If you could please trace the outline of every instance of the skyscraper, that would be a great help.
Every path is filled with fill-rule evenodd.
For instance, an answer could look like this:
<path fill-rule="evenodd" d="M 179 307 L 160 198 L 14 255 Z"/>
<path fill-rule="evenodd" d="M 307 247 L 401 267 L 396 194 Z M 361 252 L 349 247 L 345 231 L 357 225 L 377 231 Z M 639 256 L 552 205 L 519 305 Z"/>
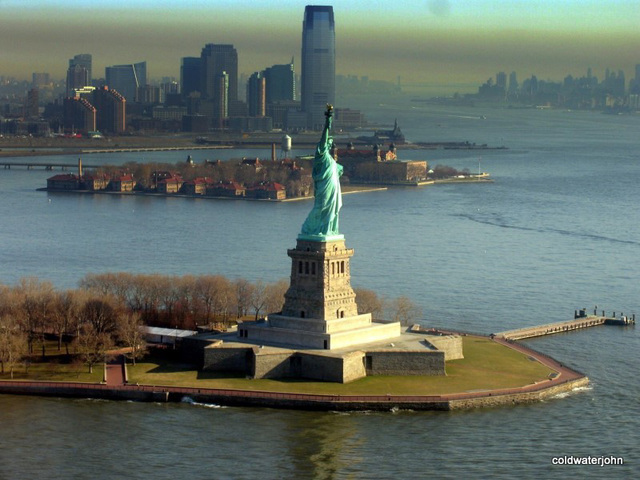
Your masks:
<path fill-rule="evenodd" d="M 267 83 L 263 72 L 255 72 L 250 77 L 247 83 L 247 91 L 246 96 L 249 116 L 257 116 L 264 117 L 266 114 L 266 87 Z"/>
<path fill-rule="evenodd" d="M 103 132 L 119 134 L 124 132 L 126 127 L 125 120 L 126 122 L 126 99 L 118 92 L 106 86 L 94 90 L 92 104 L 96 109 L 96 123 L 97 129 Z"/>
<path fill-rule="evenodd" d="M 147 84 L 146 62 L 140 62 L 135 64 L 117 65 L 106 67 L 105 72 L 106 82 L 110 89 L 115 90 L 123 96 L 127 101 L 132 102 L 136 101 L 137 88 Z"/>
<path fill-rule="evenodd" d="M 302 110 L 307 114 L 307 127 L 320 130 L 324 124 L 324 113 L 327 103 L 333 104 L 335 100 L 335 28 L 333 6 L 306 6 L 304 15 L 302 39 L 301 84 L 301 102 Z"/>
<path fill-rule="evenodd" d="M 67 71 L 66 86 L 66 96 L 68 97 L 72 96 L 72 90 L 91 85 L 92 77 L 92 54 L 79 54 L 70 59 L 69 60 L 69 66 Z"/>
<path fill-rule="evenodd" d="M 225 44 L 207 44 L 202 50 L 200 59 L 201 77 L 201 92 L 204 98 L 217 99 L 220 85 L 220 78 L 225 73 L 228 77 L 228 102 L 236 102 L 238 98 L 237 92 L 238 74 L 238 61 L 237 52 L 233 45 Z"/>
<path fill-rule="evenodd" d="M 201 92 L 201 57 L 183 57 L 182 59 L 180 73 L 181 92 L 183 97 L 188 97 L 193 92 Z"/>
<path fill-rule="evenodd" d="M 85 134 L 96 130 L 96 108 L 90 102 L 83 98 L 77 97 L 69 97 L 64 100 L 64 127 L 66 131 L 78 132 Z"/>
<path fill-rule="evenodd" d="M 274 65 L 264 70 L 264 76 L 266 80 L 266 103 L 274 103 L 284 101 L 291 101 L 295 100 L 295 79 L 294 64 L 293 57 L 290 64 Z"/>

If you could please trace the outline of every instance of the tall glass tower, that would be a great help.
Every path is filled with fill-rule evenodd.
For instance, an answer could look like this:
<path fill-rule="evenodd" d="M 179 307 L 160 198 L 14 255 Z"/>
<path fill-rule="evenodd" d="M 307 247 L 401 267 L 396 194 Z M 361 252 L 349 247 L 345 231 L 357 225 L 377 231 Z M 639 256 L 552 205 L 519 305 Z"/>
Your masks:
<path fill-rule="evenodd" d="M 327 103 L 333 104 L 335 100 L 335 28 L 333 6 L 306 6 L 303 24 L 302 42 L 301 81 L 301 103 L 302 109 L 307 115 L 307 127 L 318 131 L 323 128 L 325 120 L 324 114 Z"/>

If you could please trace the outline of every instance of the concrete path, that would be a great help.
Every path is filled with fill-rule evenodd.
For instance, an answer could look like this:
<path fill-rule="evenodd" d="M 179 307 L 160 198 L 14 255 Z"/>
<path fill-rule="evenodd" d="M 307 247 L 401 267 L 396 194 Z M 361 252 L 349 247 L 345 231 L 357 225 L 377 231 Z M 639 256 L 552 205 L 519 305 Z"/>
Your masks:
<path fill-rule="evenodd" d="M 126 364 L 124 355 L 120 355 L 109 362 L 106 366 L 106 384 L 111 386 L 115 386 L 124 385 L 126 382 Z"/>

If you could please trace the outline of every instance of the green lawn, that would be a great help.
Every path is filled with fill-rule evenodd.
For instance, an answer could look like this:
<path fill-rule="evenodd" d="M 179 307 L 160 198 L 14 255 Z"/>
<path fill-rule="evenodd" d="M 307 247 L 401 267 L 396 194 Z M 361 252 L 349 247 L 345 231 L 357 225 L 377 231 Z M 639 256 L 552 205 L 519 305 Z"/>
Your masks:
<path fill-rule="evenodd" d="M 44 381 L 77 382 L 84 382 L 97 383 L 103 381 L 103 364 L 94 365 L 93 374 L 89 374 L 89 370 L 87 365 L 80 363 L 61 363 L 48 361 L 43 363 L 39 362 L 29 364 L 28 370 L 23 363 L 14 368 L 14 380 Z M 5 367 L 5 373 L 0 375 L 0 380 L 11 380 L 10 374 Z"/>
<path fill-rule="evenodd" d="M 177 364 L 139 363 L 135 366 L 129 366 L 129 382 L 155 385 L 192 386 L 204 388 L 223 388 L 249 390 L 260 390 L 295 393 L 335 394 L 348 395 L 383 394 L 406 395 L 432 395 L 491 389 L 518 387 L 547 379 L 552 370 L 520 353 L 484 338 L 463 337 L 465 359 L 446 362 L 447 376 L 371 376 L 346 384 L 293 380 L 254 380 L 209 372 L 199 372 Z"/>
<path fill-rule="evenodd" d="M 129 382 L 150 385 L 182 386 L 206 388 L 220 388 L 284 392 L 347 395 L 387 394 L 400 395 L 433 395 L 483 390 L 518 387 L 547 379 L 552 370 L 516 351 L 493 342 L 485 338 L 463 337 L 464 359 L 447 362 L 446 366 L 447 376 L 371 376 L 346 384 L 297 380 L 254 380 L 211 372 L 199 372 L 188 365 L 151 358 L 144 362 L 128 366 Z M 93 374 L 88 374 L 88 367 L 81 363 L 68 363 L 65 357 L 52 348 L 47 348 L 46 361 L 32 362 L 26 374 L 23 364 L 14 371 L 14 379 L 86 382 L 102 382 L 103 365 L 95 365 Z M 0 374 L 0 379 L 9 381 L 9 373 Z"/>
<path fill-rule="evenodd" d="M 46 340 L 44 343 L 44 358 L 42 355 L 42 345 L 39 341 L 34 343 L 34 352 L 27 368 L 24 363 L 15 366 L 13 380 L 86 382 L 97 383 L 103 381 L 103 364 L 94 365 L 93 373 L 89 375 L 89 369 L 87 365 L 79 361 L 75 361 L 65 355 L 65 347 L 58 351 L 56 341 Z M 5 367 L 5 374 L 0 373 L 0 380 L 10 380 L 11 378 L 7 367 Z"/>

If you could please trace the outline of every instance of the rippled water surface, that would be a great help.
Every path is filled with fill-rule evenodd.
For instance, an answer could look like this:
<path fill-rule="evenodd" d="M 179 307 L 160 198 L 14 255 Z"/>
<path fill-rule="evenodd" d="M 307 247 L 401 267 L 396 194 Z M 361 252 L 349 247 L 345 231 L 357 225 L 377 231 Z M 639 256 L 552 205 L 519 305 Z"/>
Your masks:
<path fill-rule="evenodd" d="M 640 117 L 543 110 L 458 109 L 407 104 L 377 106 L 369 115 L 373 120 L 390 122 L 396 117 L 408 139 L 469 141 L 510 147 L 499 151 L 399 151 L 402 157 L 491 172 L 496 183 L 409 188 L 345 196 L 340 226 L 355 254 L 352 263 L 353 284 L 389 296 L 408 295 L 424 310 L 422 323 L 488 333 L 521 326 L 570 319 L 575 308 L 585 307 L 639 313 L 640 199 Z M 639 340 L 635 328 L 600 327 L 526 342 L 587 374 L 593 382 L 589 389 L 534 405 L 450 413 L 323 413 L 227 408 L 188 404 L 166 405 L 0 396 L 0 478 L 325 478 L 330 479 L 576 477 L 633 478 L 639 473 L 640 383 L 637 378 Z M 184 274 L 212 273 L 272 281 L 289 275 L 287 249 L 295 246 L 295 237 L 310 207 L 309 201 L 277 204 L 193 199 L 73 195 L 36 192 L 52 172 L 3 169 L 0 173 L 0 282 L 12 283 L 29 274 L 53 281 L 60 288 L 74 287 L 86 272 L 121 271 Z M 551 466 L 552 455 L 621 455 L 627 463 L 621 467 Z M 192 152 L 145 154 L 145 160 L 179 161 L 189 153 L 195 158 L 269 154 L 268 152 Z M 90 158 L 112 163 L 140 160 L 134 153 Z"/>

